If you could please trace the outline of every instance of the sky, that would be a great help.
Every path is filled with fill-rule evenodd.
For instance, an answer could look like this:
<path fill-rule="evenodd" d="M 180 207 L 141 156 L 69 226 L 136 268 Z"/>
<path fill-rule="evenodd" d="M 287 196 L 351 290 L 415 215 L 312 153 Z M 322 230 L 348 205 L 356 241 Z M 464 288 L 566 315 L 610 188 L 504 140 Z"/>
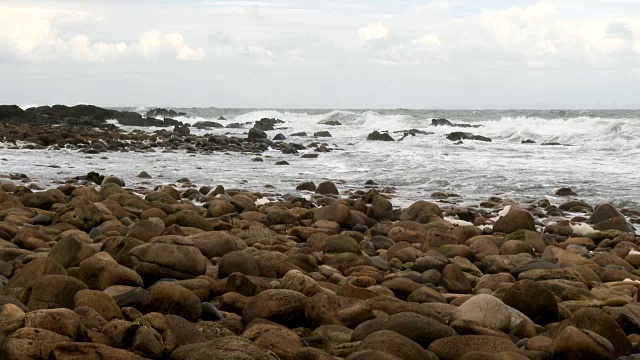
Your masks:
<path fill-rule="evenodd" d="M 0 104 L 32 105 L 89 103 L 104 106 L 242 107 L 261 108 L 409 108 L 418 109 L 605 108 L 640 108 L 640 0 L 398 0 L 263 0 L 259 1 L 205 0 L 57 0 L 53 1 L 1 0 L 0 5 Z"/>

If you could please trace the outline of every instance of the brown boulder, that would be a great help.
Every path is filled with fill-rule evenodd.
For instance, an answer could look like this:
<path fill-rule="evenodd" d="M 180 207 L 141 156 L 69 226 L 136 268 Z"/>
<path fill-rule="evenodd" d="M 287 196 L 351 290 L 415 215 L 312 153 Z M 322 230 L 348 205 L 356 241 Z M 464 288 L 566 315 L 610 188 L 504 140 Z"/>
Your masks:
<path fill-rule="evenodd" d="M 100 252 L 81 262 L 78 271 L 78 279 L 89 285 L 89 289 L 102 290 L 114 285 L 125 285 L 137 287 L 143 285 L 141 277 L 134 271 L 117 263 L 107 252 Z"/>
<path fill-rule="evenodd" d="M 44 275 L 34 282 L 32 286 L 32 292 L 27 305 L 30 311 L 31 310 L 61 308 L 74 309 L 74 296 L 79 291 L 88 288 L 85 284 L 79 280 L 70 276 L 64 275 L 55 274 L 51 275 Z"/>
<path fill-rule="evenodd" d="M 373 333 L 359 343 L 357 347 L 357 351 L 370 350 L 378 350 L 395 356 L 403 360 L 437 360 L 436 356 L 422 348 L 420 345 L 408 338 L 396 332 L 387 330 L 382 330 Z"/>
<path fill-rule="evenodd" d="M 518 230 L 526 230 L 535 231 L 534 217 L 526 210 L 516 206 L 511 206 L 507 214 L 499 218 L 493 226 L 493 230 L 496 232 L 500 232 L 508 234 Z"/>
<path fill-rule="evenodd" d="M 154 238 L 148 243 L 135 247 L 130 251 L 132 268 L 144 279 L 148 279 L 151 281 L 163 278 L 185 279 L 194 278 L 205 273 L 207 264 L 206 259 L 198 249 L 194 246 L 192 241 L 184 237 L 175 235 L 168 235 Z"/>
<path fill-rule="evenodd" d="M 461 335 L 448 337 L 434 341 L 428 349 L 432 351 L 442 360 L 456 360 L 461 358 L 467 353 L 473 351 L 479 351 L 493 353 L 497 353 L 507 351 L 517 351 L 518 347 L 508 339 L 500 337 L 484 335 Z"/>
<path fill-rule="evenodd" d="M 200 300 L 197 296 L 187 289 L 172 282 L 163 281 L 156 284 L 149 288 L 148 295 L 145 299 L 143 305 L 143 312 L 157 312 L 165 314 L 174 314 L 180 316 L 189 321 L 196 322 L 202 313 L 202 308 Z"/>
<path fill-rule="evenodd" d="M 57 216 L 53 223 L 67 223 L 72 225 L 81 230 L 89 230 L 93 227 L 97 226 L 102 221 L 103 213 L 89 200 L 84 197 L 74 197 L 69 203 L 57 209 L 56 212 Z"/>
<path fill-rule="evenodd" d="M 74 360 L 78 359 L 89 360 L 144 360 L 144 358 L 125 350 L 114 348 L 104 344 L 94 343 L 69 342 L 57 345 L 52 352 L 48 360 Z"/>
<path fill-rule="evenodd" d="M 404 221 L 415 221 L 421 223 L 426 223 L 430 222 L 434 218 L 442 218 L 442 212 L 438 205 L 425 201 L 421 200 L 414 203 L 402 212 L 400 219 Z"/>
<path fill-rule="evenodd" d="M 58 344 L 64 343 L 69 341 L 68 337 L 58 334 L 54 332 L 38 328 L 26 327 L 17 330 L 8 338 L 2 352 L 4 352 L 4 356 L 0 355 L 3 358 L 14 360 L 23 360 L 48 359 L 51 352 Z"/>
<path fill-rule="evenodd" d="M 292 328 L 306 325 L 307 321 L 305 315 L 305 306 L 304 302 L 306 298 L 303 294 L 295 291 L 283 289 L 270 289 L 259 293 L 250 300 L 244 308 L 242 314 L 242 320 L 246 325 L 257 318 L 262 318 Z"/>
<path fill-rule="evenodd" d="M 76 293 L 74 298 L 75 308 L 86 306 L 91 308 L 97 312 L 101 317 L 107 320 L 118 319 L 122 319 L 123 317 L 122 313 L 116 302 L 108 295 L 102 291 L 92 290 L 81 290 Z"/>
<path fill-rule="evenodd" d="M 240 238 L 226 231 L 212 231 L 208 232 L 204 232 L 186 237 L 191 240 L 196 248 L 198 248 L 205 257 L 210 258 L 222 256 L 233 251 L 239 250 L 239 245 L 242 241 Z"/>
<path fill-rule="evenodd" d="M 535 323 L 541 325 L 546 325 L 558 321 L 558 308 L 556 299 L 552 292 L 543 286 L 531 280 L 522 280 L 517 282 L 512 286 L 506 290 L 503 297 L 503 301 L 508 305 L 520 311 L 529 317 Z"/>

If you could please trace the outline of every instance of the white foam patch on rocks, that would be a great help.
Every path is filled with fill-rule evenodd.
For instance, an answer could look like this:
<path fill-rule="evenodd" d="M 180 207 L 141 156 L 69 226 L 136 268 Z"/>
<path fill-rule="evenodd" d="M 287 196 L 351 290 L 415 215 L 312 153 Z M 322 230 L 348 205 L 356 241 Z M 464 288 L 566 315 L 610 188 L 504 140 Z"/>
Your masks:
<path fill-rule="evenodd" d="M 640 280 L 635 280 L 627 278 L 626 278 L 622 281 L 627 282 L 629 282 L 640 283 Z"/>
<path fill-rule="evenodd" d="M 640 251 L 632 250 L 630 250 L 628 254 L 629 255 L 640 255 Z"/>
<path fill-rule="evenodd" d="M 469 222 L 457 219 L 449 218 L 451 217 L 446 217 L 445 220 L 455 226 L 473 226 L 473 224 Z"/>
<path fill-rule="evenodd" d="M 270 200 L 265 197 L 263 197 L 256 200 L 255 203 L 257 206 L 264 205 L 270 202 Z"/>
<path fill-rule="evenodd" d="M 481 225 L 476 227 L 479 228 L 479 229 L 484 231 L 486 229 L 493 229 L 493 225 Z"/>
<path fill-rule="evenodd" d="M 509 205 L 504 208 L 504 209 L 499 212 L 498 213 L 499 217 L 502 217 L 507 215 L 511 208 L 511 205 Z"/>
<path fill-rule="evenodd" d="M 571 227 L 575 235 L 582 236 L 591 233 L 595 232 L 595 230 L 590 226 L 589 225 L 580 223 L 580 224 L 571 225 Z"/>

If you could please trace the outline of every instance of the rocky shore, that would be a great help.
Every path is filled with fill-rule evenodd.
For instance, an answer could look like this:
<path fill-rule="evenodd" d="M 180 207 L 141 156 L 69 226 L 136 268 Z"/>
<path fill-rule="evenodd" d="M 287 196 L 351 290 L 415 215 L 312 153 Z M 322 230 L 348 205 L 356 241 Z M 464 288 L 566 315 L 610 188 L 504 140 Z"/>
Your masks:
<path fill-rule="evenodd" d="M 603 204 L 597 206 L 580 201 L 570 189 L 559 189 L 558 196 L 568 196 L 562 204 L 550 204 L 547 199 L 520 205 L 508 198 L 494 197 L 476 206 L 459 207 L 440 201 L 454 194 L 439 193 L 399 210 L 372 180 L 353 193 L 341 193 L 333 182 L 299 184 L 306 198 L 190 184 L 188 179 L 150 189 L 128 188 L 123 178 L 91 174 L 42 191 L 17 180 L 0 182 L 0 359 L 294 359 L 640 359 L 640 306 L 637 301 L 640 282 L 640 240 L 628 219 L 637 219 L 637 213 Z"/>

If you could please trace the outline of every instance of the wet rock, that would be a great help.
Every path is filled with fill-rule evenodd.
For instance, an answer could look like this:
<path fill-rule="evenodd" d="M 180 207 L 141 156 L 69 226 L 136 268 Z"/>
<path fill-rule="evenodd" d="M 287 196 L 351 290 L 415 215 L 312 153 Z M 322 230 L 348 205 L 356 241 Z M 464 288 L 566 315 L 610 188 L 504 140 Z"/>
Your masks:
<path fill-rule="evenodd" d="M 367 135 L 367 140 L 372 141 L 394 141 L 393 137 L 387 133 L 386 132 L 382 133 L 378 132 L 379 131 L 375 131 Z"/>
<path fill-rule="evenodd" d="M 431 318 L 414 313 L 398 313 L 383 319 L 375 319 L 366 321 L 356 327 L 353 332 L 352 337 L 352 341 L 361 341 L 365 339 L 370 335 L 381 330 L 389 330 L 400 334 L 416 342 L 424 348 L 426 348 L 434 341 L 444 337 L 453 336 L 455 333 L 447 326 Z"/>

